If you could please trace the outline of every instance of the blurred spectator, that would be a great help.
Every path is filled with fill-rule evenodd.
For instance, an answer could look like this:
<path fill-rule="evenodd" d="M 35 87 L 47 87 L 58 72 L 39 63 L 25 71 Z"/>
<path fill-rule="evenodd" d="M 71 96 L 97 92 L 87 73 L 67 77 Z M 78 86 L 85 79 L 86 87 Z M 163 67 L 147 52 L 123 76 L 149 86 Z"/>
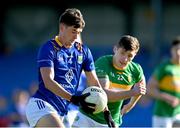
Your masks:
<path fill-rule="evenodd" d="M 29 98 L 29 93 L 27 91 L 19 89 L 15 89 L 17 90 L 14 90 L 12 97 L 13 101 L 13 109 L 11 114 L 12 126 L 13 126 L 21 127 L 28 126 L 27 123 L 26 117 L 25 114 L 25 110 L 26 104 Z"/>
<path fill-rule="evenodd" d="M 0 96 L 0 127 L 8 127 L 10 124 L 11 123 L 9 118 L 8 115 L 8 103 L 6 98 L 2 96 Z"/>

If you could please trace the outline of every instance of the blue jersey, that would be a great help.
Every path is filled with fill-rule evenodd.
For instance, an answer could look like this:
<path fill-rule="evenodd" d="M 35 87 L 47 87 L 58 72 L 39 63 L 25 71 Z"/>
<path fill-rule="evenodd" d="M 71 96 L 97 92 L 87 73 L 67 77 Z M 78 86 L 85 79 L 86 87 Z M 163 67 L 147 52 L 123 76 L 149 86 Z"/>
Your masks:
<path fill-rule="evenodd" d="M 67 109 L 69 102 L 66 100 L 56 95 L 46 88 L 42 79 L 41 73 L 40 72 L 40 68 L 43 67 L 53 67 L 54 69 L 54 80 L 58 82 L 65 90 L 69 92 L 73 95 L 76 93 L 79 83 L 80 77 L 82 70 L 86 71 L 90 71 L 95 70 L 93 58 L 91 53 L 88 47 L 82 44 L 80 44 L 76 42 L 74 44 L 71 48 L 66 48 L 58 41 L 56 36 L 56 38 L 51 40 L 50 40 L 41 47 L 38 54 L 37 62 L 38 68 L 39 84 L 39 88 L 38 90 L 33 97 L 39 98 L 46 101 L 52 105 L 58 112 L 61 116 L 67 114 Z"/>

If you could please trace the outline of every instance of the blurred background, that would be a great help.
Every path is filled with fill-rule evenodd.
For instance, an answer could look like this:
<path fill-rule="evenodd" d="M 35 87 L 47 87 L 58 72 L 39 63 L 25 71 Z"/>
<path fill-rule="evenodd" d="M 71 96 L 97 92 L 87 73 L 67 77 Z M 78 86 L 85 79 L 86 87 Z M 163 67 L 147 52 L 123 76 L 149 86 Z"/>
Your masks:
<path fill-rule="evenodd" d="M 61 13 L 67 8 L 71 7 L 80 9 L 84 17 L 86 24 L 82 34 L 82 39 L 85 44 L 89 46 L 94 56 L 94 60 L 103 55 L 112 53 L 113 45 L 118 42 L 121 36 L 125 34 L 129 34 L 135 36 L 139 39 L 141 46 L 140 50 L 135 59 L 136 62 L 140 63 L 143 68 L 147 81 L 155 66 L 164 58 L 169 57 L 169 47 L 172 40 L 175 36 L 180 35 L 180 1 L 176 0 L 127 0 L 123 1 L 113 0 L 65 0 L 54 1 L 34 0 L 29 0 L 25 1 L 19 0 L 1 3 L 0 8 L 0 69 L 0 126 L 26 126 L 24 115 L 24 107 L 29 96 L 32 95 L 37 88 L 37 77 L 36 58 L 38 49 L 44 42 L 58 34 L 58 20 Z M 137 104 L 135 108 L 123 117 L 124 121 L 122 125 L 124 127 L 151 127 L 151 121 L 153 101 L 147 100 L 143 97 L 142 100 Z"/>

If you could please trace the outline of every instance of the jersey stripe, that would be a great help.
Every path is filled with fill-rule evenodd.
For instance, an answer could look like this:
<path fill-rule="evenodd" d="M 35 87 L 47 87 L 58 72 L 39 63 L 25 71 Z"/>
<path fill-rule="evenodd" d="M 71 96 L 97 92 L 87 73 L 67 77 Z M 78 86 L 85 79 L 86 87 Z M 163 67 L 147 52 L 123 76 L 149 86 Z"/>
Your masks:
<path fill-rule="evenodd" d="M 132 86 L 120 84 L 110 82 L 110 88 L 113 88 L 126 90 L 130 90 Z"/>
<path fill-rule="evenodd" d="M 167 91 L 176 92 L 180 93 L 180 77 L 178 77 L 172 76 L 174 77 L 170 76 L 165 76 L 161 81 L 159 86 L 161 90 L 162 89 Z"/>

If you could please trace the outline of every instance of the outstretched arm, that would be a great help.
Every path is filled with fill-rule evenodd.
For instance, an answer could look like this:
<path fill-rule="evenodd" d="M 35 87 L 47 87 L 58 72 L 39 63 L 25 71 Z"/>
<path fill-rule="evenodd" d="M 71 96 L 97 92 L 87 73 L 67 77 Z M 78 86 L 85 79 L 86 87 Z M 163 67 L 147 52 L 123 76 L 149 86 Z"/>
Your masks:
<path fill-rule="evenodd" d="M 138 101 L 142 96 L 143 95 L 145 95 L 146 91 L 145 89 L 144 92 L 142 94 L 135 96 L 131 97 L 131 98 L 128 104 L 124 105 L 121 111 L 121 115 L 122 115 L 128 112 L 135 106 Z M 144 79 L 134 85 L 134 89 L 135 88 L 138 86 L 142 86 L 146 87 L 146 85 L 145 78 L 142 78 Z"/>
<path fill-rule="evenodd" d="M 155 99 L 161 100 L 169 104 L 173 107 L 177 107 L 175 106 L 180 105 L 180 99 L 178 99 L 178 98 L 174 96 L 164 92 L 160 92 L 158 86 L 159 84 L 157 80 L 153 75 L 149 80 L 148 83 L 148 87 L 147 85 L 148 89 L 147 94 L 150 96 Z"/>
<path fill-rule="evenodd" d="M 121 111 L 121 115 L 123 115 L 129 112 L 136 104 L 141 97 L 143 95 L 139 95 L 139 96 L 132 97 L 129 102 L 128 104 L 124 105 Z"/>
<path fill-rule="evenodd" d="M 108 96 L 108 101 L 111 102 L 115 102 L 121 100 L 128 99 L 134 96 L 144 95 L 146 93 L 145 78 L 142 79 L 144 80 L 140 80 L 144 82 L 144 84 L 139 84 L 137 83 L 134 87 L 133 89 L 125 91 L 119 90 L 117 90 L 109 89 L 110 84 L 109 81 L 108 77 L 104 78 L 99 78 L 99 80 L 102 86 L 105 90 Z"/>

